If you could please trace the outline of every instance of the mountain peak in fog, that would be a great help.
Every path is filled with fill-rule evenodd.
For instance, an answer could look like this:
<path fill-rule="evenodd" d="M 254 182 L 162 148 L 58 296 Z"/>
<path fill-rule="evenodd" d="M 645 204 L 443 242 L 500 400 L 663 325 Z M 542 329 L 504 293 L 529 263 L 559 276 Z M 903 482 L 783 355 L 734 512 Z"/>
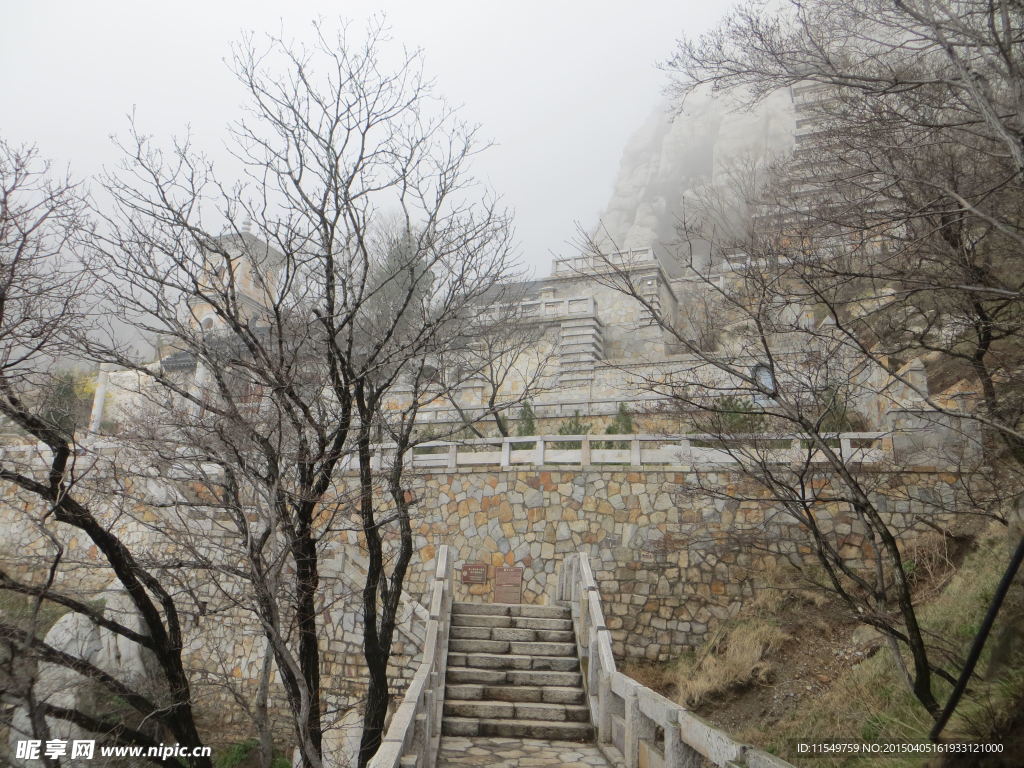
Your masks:
<path fill-rule="evenodd" d="M 629 141 L 623 153 L 610 201 L 601 217 L 602 231 L 598 238 L 614 249 L 644 248 L 657 243 L 669 243 L 679 239 L 676 230 L 688 198 L 707 185 L 721 185 L 729 167 L 743 160 L 765 163 L 792 150 L 795 124 L 792 100 L 788 90 L 776 92 L 753 109 L 741 109 L 730 99 L 701 90 L 688 97 L 682 110 L 675 112 L 667 101 L 659 105 Z"/>

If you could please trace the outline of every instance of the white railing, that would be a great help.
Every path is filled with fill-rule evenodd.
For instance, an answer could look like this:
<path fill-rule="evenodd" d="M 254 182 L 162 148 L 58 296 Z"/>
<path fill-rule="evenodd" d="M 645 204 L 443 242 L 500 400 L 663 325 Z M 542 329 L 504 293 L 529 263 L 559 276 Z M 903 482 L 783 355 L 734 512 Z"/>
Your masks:
<path fill-rule="evenodd" d="M 690 435 L 668 436 L 633 434 L 629 435 L 548 435 L 488 438 L 459 441 L 435 441 L 417 445 L 406 458 L 413 468 L 506 467 L 562 464 L 581 466 L 608 465 L 689 467 L 711 465 L 735 465 L 743 461 L 754 460 L 760 463 L 796 464 L 823 464 L 828 460 L 818 451 L 810 449 L 805 436 L 739 435 L 734 436 Z M 889 433 L 879 432 L 828 434 L 827 440 L 846 462 L 873 464 L 883 462 L 888 454 L 881 442 Z M 386 461 L 388 446 L 384 444 L 375 456 L 375 463 Z M 355 469 L 355 456 L 348 456 L 343 464 L 344 469 Z"/>
<path fill-rule="evenodd" d="M 641 765 L 651 768 L 697 768 L 706 760 L 718 766 L 757 768 L 793 768 L 786 761 L 737 741 L 684 708 L 617 671 L 611 644 L 611 634 L 605 624 L 599 591 L 585 551 L 565 557 L 559 575 L 557 599 L 571 604 L 574 628 L 583 672 L 583 681 L 592 721 L 598 731 L 598 746 L 608 753 L 611 762 L 616 763 L 621 759 L 627 768 L 636 768 Z"/>
<path fill-rule="evenodd" d="M 430 592 L 430 604 L 421 662 L 383 737 L 380 748 L 369 764 L 371 768 L 406 768 L 413 765 L 419 768 L 433 768 L 436 762 L 441 734 L 441 720 L 443 708 L 452 596 L 448 545 L 443 545 L 438 549 L 436 566 Z"/>
<path fill-rule="evenodd" d="M 552 274 L 579 273 L 586 273 L 605 270 L 615 267 L 627 268 L 645 266 L 662 266 L 661 260 L 656 253 L 653 248 L 641 248 L 608 253 L 599 255 L 593 254 L 585 254 L 569 257 L 558 258 L 553 261 Z"/>
<path fill-rule="evenodd" d="M 824 464 L 828 459 L 818 450 L 812 449 L 806 436 L 794 435 L 753 434 L 728 436 L 700 434 L 673 435 L 630 434 L 626 435 L 545 435 L 485 438 L 456 441 L 432 441 L 416 445 L 405 457 L 412 468 L 449 468 L 484 466 L 506 467 L 528 465 L 564 464 L 581 466 L 602 465 L 627 465 L 631 467 L 667 466 L 678 467 L 733 465 L 749 460 L 772 464 Z M 877 464 L 889 459 L 891 452 L 883 442 L 893 432 L 852 432 L 821 435 L 844 461 L 848 463 Z M 393 451 L 393 444 L 373 445 L 374 469 L 385 465 Z M 0 447 L 0 455 L 20 453 L 30 457 L 45 446 Z M 356 454 L 347 454 L 340 462 L 341 471 L 354 470 L 357 466 Z M 112 449 L 98 441 L 86 453 L 98 455 Z"/>
<path fill-rule="evenodd" d="M 558 318 L 570 316 L 584 316 L 591 317 L 596 315 L 596 303 L 593 297 L 584 296 L 550 299 L 538 299 L 525 301 L 521 303 L 522 318 L 527 319 Z"/>

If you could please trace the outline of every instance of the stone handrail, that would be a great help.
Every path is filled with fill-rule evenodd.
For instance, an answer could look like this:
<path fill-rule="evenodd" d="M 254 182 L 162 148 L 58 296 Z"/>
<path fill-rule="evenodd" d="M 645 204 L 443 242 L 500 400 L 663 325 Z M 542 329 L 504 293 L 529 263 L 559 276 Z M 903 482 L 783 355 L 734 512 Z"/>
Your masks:
<path fill-rule="evenodd" d="M 737 435 L 727 437 L 697 434 L 671 435 L 630 434 L 626 435 L 546 435 L 485 438 L 460 441 L 433 441 L 417 445 L 408 456 L 413 468 L 447 468 L 493 466 L 504 468 L 527 465 L 564 464 L 581 466 L 604 465 L 627 465 L 631 467 L 663 467 L 726 466 L 738 464 L 737 455 L 745 452 L 763 462 L 785 464 L 796 462 L 826 463 L 826 457 L 808 452 L 805 437 L 794 435 Z M 834 442 L 844 460 L 868 464 L 881 463 L 889 453 L 881 446 L 887 432 L 857 432 L 826 435 Z M 388 445 L 382 447 L 386 456 Z"/>
<path fill-rule="evenodd" d="M 561 318 L 574 315 L 591 316 L 596 315 L 596 303 L 593 297 L 584 296 L 553 299 L 542 299 L 528 300 L 521 303 L 522 318 L 526 320 Z"/>
<path fill-rule="evenodd" d="M 369 764 L 371 768 L 407 768 L 412 765 L 421 768 L 433 768 L 436 762 L 441 733 L 441 720 L 443 709 L 452 596 L 451 575 L 448 545 L 443 545 L 438 549 L 437 560 L 430 592 L 429 617 L 426 628 L 421 662 L 387 728 L 378 751 Z"/>
<path fill-rule="evenodd" d="M 719 435 L 693 434 L 677 435 L 627 434 L 623 435 L 542 435 L 499 437 L 452 441 L 431 441 L 416 445 L 405 457 L 413 468 L 432 468 L 537 466 L 551 464 L 584 466 L 603 465 L 626 465 L 632 467 L 692 467 L 737 465 L 739 453 L 764 463 L 827 463 L 825 457 L 815 452 L 808 452 L 806 436 L 781 434 Z M 878 465 L 890 457 L 891 452 L 886 445 L 893 432 L 846 432 L 821 435 L 835 445 L 844 461 Z M 373 467 L 379 468 L 387 461 L 393 445 L 374 445 Z M 18 452 L 28 454 L 46 448 L 40 444 L 0 447 L 0 455 Z M 356 469 L 356 455 L 348 453 L 339 464 L 342 472 Z M 112 447 L 97 440 L 85 452 L 99 455 Z"/>
<path fill-rule="evenodd" d="M 613 764 L 621 760 L 627 768 L 636 768 L 641 765 L 653 768 L 695 768 L 707 761 L 717 766 L 733 768 L 793 768 L 786 761 L 737 741 L 686 709 L 619 672 L 612 653 L 611 634 L 605 624 L 599 591 L 585 551 L 566 556 L 559 574 L 557 599 L 571 604 L 574 628 L 583 672 L 583 681 L 592 721 L 597 728 L 599 745 Z"/>
<path fill-rule="evenodd" d="M 574 274 L 608 270 L 614 267 L 626 268 L 657 265 L 662 268 L 662 261 L 652 247 L 613 252 L 599 255 L 593 254 L 584 254 L 568 257 L 557 258 L 553 261 L 552 274 L 557 275 L 569 273 Z"/>

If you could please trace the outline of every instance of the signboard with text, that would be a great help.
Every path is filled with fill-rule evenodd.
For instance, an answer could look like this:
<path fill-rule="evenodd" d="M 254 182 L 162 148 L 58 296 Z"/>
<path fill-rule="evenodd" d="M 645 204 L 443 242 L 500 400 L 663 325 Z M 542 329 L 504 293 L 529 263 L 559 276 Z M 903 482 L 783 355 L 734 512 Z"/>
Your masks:
<path fill-rule="evenodd" d="M 495 567 L 495 581 L 493 595 L 493 603 L 520 603 L 522 598 L 522 592 L 523 568 L 515 566 Z"/>
<path fill-rule="evenodd" d="M 483 584 L 487 582 L 487 571 L 488 567 L 486 563 L 465 563 L 462 567 L 461 571 L 463 584 Z"/>

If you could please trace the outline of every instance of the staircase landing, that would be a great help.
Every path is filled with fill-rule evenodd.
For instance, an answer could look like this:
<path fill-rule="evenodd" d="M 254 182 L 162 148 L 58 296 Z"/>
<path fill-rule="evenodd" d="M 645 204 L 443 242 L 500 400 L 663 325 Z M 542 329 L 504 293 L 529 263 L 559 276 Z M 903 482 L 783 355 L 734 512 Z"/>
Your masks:
<path fill-rule="evenodd" d="M 540 768 L 566 768 L 584 766 L 603 768 L 609 765 L 595 744 L 583 744 L 574 742 L 492 737 L 471 738 L 446 736 L 442 740 L 437 768 L 471 767 L 476 768 L 518 768 L 525 766 Z"/>

